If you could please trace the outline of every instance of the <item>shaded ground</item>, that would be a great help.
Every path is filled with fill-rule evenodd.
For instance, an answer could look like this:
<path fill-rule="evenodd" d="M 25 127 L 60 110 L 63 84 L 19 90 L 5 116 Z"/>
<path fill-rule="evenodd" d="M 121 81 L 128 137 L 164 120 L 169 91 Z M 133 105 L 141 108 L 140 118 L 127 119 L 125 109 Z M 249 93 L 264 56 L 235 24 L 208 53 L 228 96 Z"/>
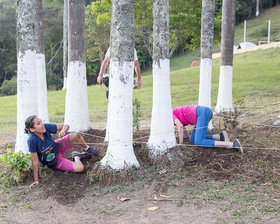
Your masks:
<path fill-rule="evenodd" d="M 103 141 L 106 132 L 99 130 L 91 130 L 83 135 L 86 141 L 90 144 L 101 149 L 102 153 L 99 158 L 94 157 L 85 163 L 86 171 L 81 174 L 76 174 L 45 169 L 41 171 L 40 185 L 32 190 L 28 187 L 32 180 L 31 176 L 19 187 L 1 190 L 0 213 L 0 223 L 132 223 L 194 223 L 234 223 L 238 222 L 255 223 L 279 223 L 280 207 L 280 152 L 280 128 L 270 126 L 271 120 L 266 120 L 267 126 L 248 126 L 242 130 L 238 130 L 235 134 L 241 141 L 246 153 L 242 155 L 230 149 L 208 148 L 200 148 L 186 142 L 182 145 L 175 147 L 163 160 L 154 162 L 150 160 L 144 142 L 148 141 L 149 129 L 134 132 L 134 151 L 142 167 L 137 170 L 126 170 L 120 173 L 114 173 L 110 175 L 98 173 L 96 162 L 100 160 L 104 154 L 107 146 Z M 64 157 L 71 159 L 71 151 L 80 151 L 79 147 L 75 146 Z M 229 133 L 232 140 L 234 133 Z M 152 206 L 155 211 L 148 211 Z M 216 133 L 220 130 L 212 130 Z M 172 162 L 166 158 L 172 158 Z"/>

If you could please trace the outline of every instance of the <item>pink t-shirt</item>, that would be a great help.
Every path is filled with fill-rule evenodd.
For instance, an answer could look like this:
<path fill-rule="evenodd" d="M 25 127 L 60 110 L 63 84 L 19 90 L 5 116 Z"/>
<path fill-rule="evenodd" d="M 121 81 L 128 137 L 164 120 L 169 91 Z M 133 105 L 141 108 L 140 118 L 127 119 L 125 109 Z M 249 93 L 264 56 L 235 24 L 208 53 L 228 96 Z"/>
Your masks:
<path fill-rule="evenodd" d="M 173 121 L 176 119 L 178 119 L 184 126 L 189 125 L 196 125 L 197 121 L 197 116 L 196 111 L 197 105 L 185 105 L 187 106 L 178 107 L 173 109 Z"/>

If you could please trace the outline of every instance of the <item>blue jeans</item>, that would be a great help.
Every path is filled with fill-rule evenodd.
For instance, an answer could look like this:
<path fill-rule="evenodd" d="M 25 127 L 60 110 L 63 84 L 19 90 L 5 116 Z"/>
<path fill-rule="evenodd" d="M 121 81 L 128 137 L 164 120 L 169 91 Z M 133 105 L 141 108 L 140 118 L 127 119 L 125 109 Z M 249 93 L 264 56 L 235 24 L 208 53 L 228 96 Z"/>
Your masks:
<path fill-rule="evenodd" d="M 106 97 L 108 100 L 109 94 L 109 90 L 106 90 Z"/>
<path fill-rule="evenodd" d="M 197 118 L 197 122 L 193 130 L 189 139 L 189 141 L 197 145 L 205 147 L 213 147 L 215 146 L 215 142 L 212 135 L 206 135 L 209 121 L 211 120 L 213 114 L 211 109 L 207 107 L 202 106 L 198 106 L 196 110 Z"/>

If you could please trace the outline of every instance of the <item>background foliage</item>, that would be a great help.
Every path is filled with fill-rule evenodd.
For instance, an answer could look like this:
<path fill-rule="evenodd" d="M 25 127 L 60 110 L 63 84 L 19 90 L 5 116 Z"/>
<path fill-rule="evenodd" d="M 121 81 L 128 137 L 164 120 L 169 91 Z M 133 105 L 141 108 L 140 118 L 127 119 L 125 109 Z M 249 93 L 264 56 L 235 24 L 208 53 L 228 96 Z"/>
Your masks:
<path fill-rule="evenodd" d="M 110 28 L 111 6 L 111 0 L 86 0 L 86 27 L 87 49 L 86 62 L 88 85 L 95 84 L 101 62 L 108 47 L 110 42 Z M 61 89 L 63 84 L 63 62 L 62 58 L 63 44 L 63 6 L 64 0 L 43 0 L 43 11 L 44 31 L 47 79 L 48 89 L 53 90 Z M 201 0 L 170 0 L 170 56 L 175 56 L 184 52 L 192 50 L 198 47 L 200 43 L 200 30 Z M 0 17 L 0 95 L 10 95 L 16 93 L 16 86 L 15 78 L 17 73 L 16 58 L 17 53 L 16 48 L 16 2 L 8 0 L 0 0 L 0 7 L 1 12 Z M 142 70 L 150 68 L 152 63 L 152 37 L 153 33 L 152 20 L 152 0 L 137 0 L 135 3 L 135 46 L 137 50 L 139 62 Z M 249 0 L 237 0 L 236 13 L 236 22 L 237 24 L 250 17 L 255 16 L 255 1 Z M 214 43 L 220 43 L 222 0 L 216 0 L 215 27 L 215 36 Z M 280 0 L 262 0 L 261 10 L 280 4 Z M 266 28 L 268 24 L 264 24 L 263 29 L 257 33 L 263 36 L 267 35 Z"/>

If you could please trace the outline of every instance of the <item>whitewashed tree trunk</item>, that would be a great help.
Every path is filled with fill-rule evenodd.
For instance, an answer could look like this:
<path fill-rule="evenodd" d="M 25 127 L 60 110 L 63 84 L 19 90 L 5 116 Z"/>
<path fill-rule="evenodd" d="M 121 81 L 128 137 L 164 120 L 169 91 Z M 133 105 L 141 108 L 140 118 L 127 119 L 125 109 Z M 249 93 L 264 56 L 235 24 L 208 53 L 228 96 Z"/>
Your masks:
<path fill-rule="evenodd" d="M 108 108 L 110 117 L 108 121 L 109 123 L 109 139 L 107 151 L 105 156 L 101 161 L 101 165 L 109 167 L 113 169 L 120 170 L 126 167 L 138 167 L 140 166 L 135 156 L 132 143 L 133 129 L 132 106 L 133 84 L 134 58 L 134 0 L 112 0 L 112 7 L 111 32 L 111 42 L 110 47 L 111 51 L 110 55 L 110 67 L 109 104 Z"/>
<path fill-rule="evenodd" d="M 48 110 L 47 93 L 46 71 L 45 57 L 44 48 L 43 26 L 42 2 L 42 0 L 37 0 L 36 15 L 36 20 L 37 24 L 35 27 L 36 49 L 36 59 L 37 81 L 38 103 L 38 115 L 42 120 L 43 121 L 47 123 L 49 122 Z"/>
<path fill-rule="evenodd" d="M 110 117 L 109 112 L 110 112 L 109 107 L 109 103 L 108 101 L 107 112 L 107 119 L 106 128 L 106 132 L 104 140 L 104 142 L 108 142 L 109 140 L 109 126 L 110 122 L 109 121 Z"/>
<path fill-rule="evenodd" d="M 64 0 L 64 9 L 63 26 L 63 78 L 64 76 L 63 88 L 61 89 L 66 90 L 67 86 L 67 74 L 68 56 L 68 0 Z"/>
<path fill-rule="evenodd" d="M 280 115 L 279 115 L 276 120 L 273 124 L 274 125 L 280 125 Z"/>
<path fill-rule="evenodd" d="M 69 0 L 69 34 L 68 38 L 69 47 L 68 56 L 69 60 L 68 67 L 67 88 L 66 95 L 65 118 L 64 123 L 70 125 L 70 131 L 87 131 L 90 127 L 88 104 L 87 85 L 86 73 L 85 54 L 85 0 Z"/>
<path fill-rule="evenodd" d="M 236 0 L 223 0 L 222 13 L 222 26 L 221 49 L 221 59 L 220 74 L 219 87 L 217 103 L 215 110 L 216 113 L 229 112 L 233 111 L 232 94 L 232 85 L 233 63 L 233 56 L 234 36 L 235 14 Z"/>
<path fill-rule="evenodd" d="M 17 2 L 17 53 L 18 51 L 17 60 L 17 134 L 16 141 L 15 152 L 22 151 L 25 153 L 28 153 L 28 149 L 27 142 L 28 135 L 24 134 L 25 122 L 26 118 L 29 116 L 38 114 L 37 84 L 36 71 L 36 50 L 36 42 L 34 32 L 35 27 L 34 24 L 37 24 L 36 19 L 34 12 L 36 9 L 36 0 L 22 0 Z"/>
<path fill-rule="evenodd" d="M 176 141 L 174 131 L 174 127 L 172 115 L 171 97 L 170 88 L 170 71 L 169 48 L 169 0 L 154 0 L 153 3 L 153 105 L 151 123 L 151 128 L 149 140 L 147 145 L 150 151 L 150 156 L 155 157 L 160 156 L 176 145 Z"/>
<path fill-rule="evenodd" d="M 202 4 L 201 27 L 201 54 L 200 71 L 200 75 L 199 98 L 199 105 L 206 106 L 211 108 L 211 90 L 212 68 L 212 51 L 214 32 L 214 26 L 215 4 L 215 0 L 202 0 Z M 208 127 L 210 130 L 213 129 L 212 120 L 209 123 Z"/>
<path fill-rule="evenodd" d="M 256 17 L 259 16 L 260 12 L 260 0 L 256 0 Z"/>

